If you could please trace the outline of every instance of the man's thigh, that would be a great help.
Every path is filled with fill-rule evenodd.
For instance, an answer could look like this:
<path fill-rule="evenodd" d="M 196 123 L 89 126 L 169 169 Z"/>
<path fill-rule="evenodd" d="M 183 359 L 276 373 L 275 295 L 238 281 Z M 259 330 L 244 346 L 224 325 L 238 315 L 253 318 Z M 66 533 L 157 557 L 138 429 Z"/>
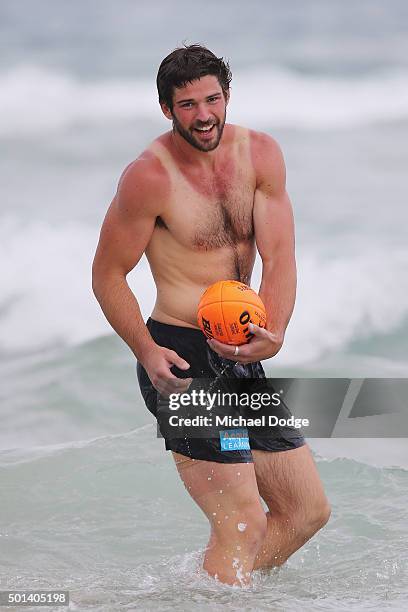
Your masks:
<path fill-rule="evenodd" d="M 291 450 L 275 452 L 252 450 L 256 478 L 259 492 L 272 514 L 276 513 L 285 516 L 301 515 L 305 513 L 322 507 L 327 501 L 319 474 L 308 445 L 304 444 L 303 446 Z"/>
<path fill-rule="evenodd" d="M 172 453 L 180 476 L 188 492 L 205 514 L 214 527 L 221 524 L 229 518 L 238 520 L 246 511 L 262 511 L 254 465 L 254 463 L 223 463 L 211 461 L 193 460 L 173 451 Z"/>

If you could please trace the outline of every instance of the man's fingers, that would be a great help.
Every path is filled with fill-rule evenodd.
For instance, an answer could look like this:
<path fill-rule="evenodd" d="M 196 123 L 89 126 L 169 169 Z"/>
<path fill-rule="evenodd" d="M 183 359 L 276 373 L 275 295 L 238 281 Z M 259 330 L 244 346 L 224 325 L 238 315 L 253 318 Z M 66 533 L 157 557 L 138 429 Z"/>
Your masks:
<path fill-rule="evenodd" d="M 186 378 L 180 378 L 173 374 L 170 368 L 166 372 L 162 377 L 166 384 L 170 385 L 176 389 L 176 390 L 190 385 L 193 379 L 192 377 Z"/>
<path fill-rule="evenodd" d="M 183 392 L 187 390 L 191 384 L 193 380 L 192 378 L 188 378 L 186 379 L 177 379 L 176 381 L 172 381 L 169 383 L 170 387 L 174 390 L 171 392 Z"/>
<path fill-rule="evenodd" d="M 239 361 L 248 357 L 248 345 L 239 345 L 238 355 L 236 355 L 236 345 L 227 345 L 212 339 L 208 340 L 208 344 L 212 349 L 223 357 L 232 360 Z"/>
<path fill-rule="evenodd" d="M 168 359 L 170 360 L 172 364 L 179 368 L 179 369 L 186 370 L 190 368 L 190 364 L 182 358 L 174 351 L 169 349 L 167 352 Z"/>
<path fill-rule="evenodd" d="M 208 340 L 207 341 L 207 342 L 212 349 L 219 354 L 224 357 L 232 360 L 232 356 L 235 351 L 235 347 L 233 346 L 227 345 L 216 340 L 212 339 Z"/>
<path fill-rule="evenodd" d="M 158 391 L 163 395 L 169 395 L 173 393 L 182 393 L 187 391 L 192 382 L 193 378 L 181 379 L 177 378 L 170 372 L 170 377 L 168 376 L 164 377 L 159 380 L 155 386 Z"/>

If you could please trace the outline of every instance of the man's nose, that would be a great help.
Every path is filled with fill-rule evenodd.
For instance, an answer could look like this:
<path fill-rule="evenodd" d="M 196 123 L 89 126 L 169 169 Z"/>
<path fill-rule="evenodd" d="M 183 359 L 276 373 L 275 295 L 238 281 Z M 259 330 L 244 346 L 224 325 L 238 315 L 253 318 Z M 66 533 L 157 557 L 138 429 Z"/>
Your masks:
<path fill-rule="evenodd" d="M 197 110 L 196 119 L 203 123 L 206 123 L 209 119 L 211 115 L 210 111 L 207 105 L 208 104 L 199 104 L 197 108 Z"/>

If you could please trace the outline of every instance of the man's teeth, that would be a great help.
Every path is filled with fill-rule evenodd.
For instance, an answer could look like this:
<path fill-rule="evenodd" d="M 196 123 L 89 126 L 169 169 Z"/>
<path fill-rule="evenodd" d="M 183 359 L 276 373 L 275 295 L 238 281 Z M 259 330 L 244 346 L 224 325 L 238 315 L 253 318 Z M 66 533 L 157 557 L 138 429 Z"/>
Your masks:
<path fill-rule="evenodd" d="M 208 130 L 212 129 L 213 125 L 211 125 L 211 126 L 203 128 L 196 128 L 197 130 L 202 131 L 210 131 Z"/>

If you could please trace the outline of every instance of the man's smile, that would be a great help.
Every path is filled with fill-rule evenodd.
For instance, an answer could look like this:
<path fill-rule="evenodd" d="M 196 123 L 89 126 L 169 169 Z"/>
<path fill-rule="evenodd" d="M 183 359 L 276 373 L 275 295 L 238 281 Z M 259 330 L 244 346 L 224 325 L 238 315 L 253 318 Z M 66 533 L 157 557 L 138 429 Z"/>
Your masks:
<path fill-rule="evenodd" d="M 212 124 L 211 126 L 201 127 L 195 127 L 194 130 L 195 131 L 199 133 L 202 137 L 206 138 L 213 135 L 214 129 L 212 128 L 214 128 L 216 124 Z"/>

